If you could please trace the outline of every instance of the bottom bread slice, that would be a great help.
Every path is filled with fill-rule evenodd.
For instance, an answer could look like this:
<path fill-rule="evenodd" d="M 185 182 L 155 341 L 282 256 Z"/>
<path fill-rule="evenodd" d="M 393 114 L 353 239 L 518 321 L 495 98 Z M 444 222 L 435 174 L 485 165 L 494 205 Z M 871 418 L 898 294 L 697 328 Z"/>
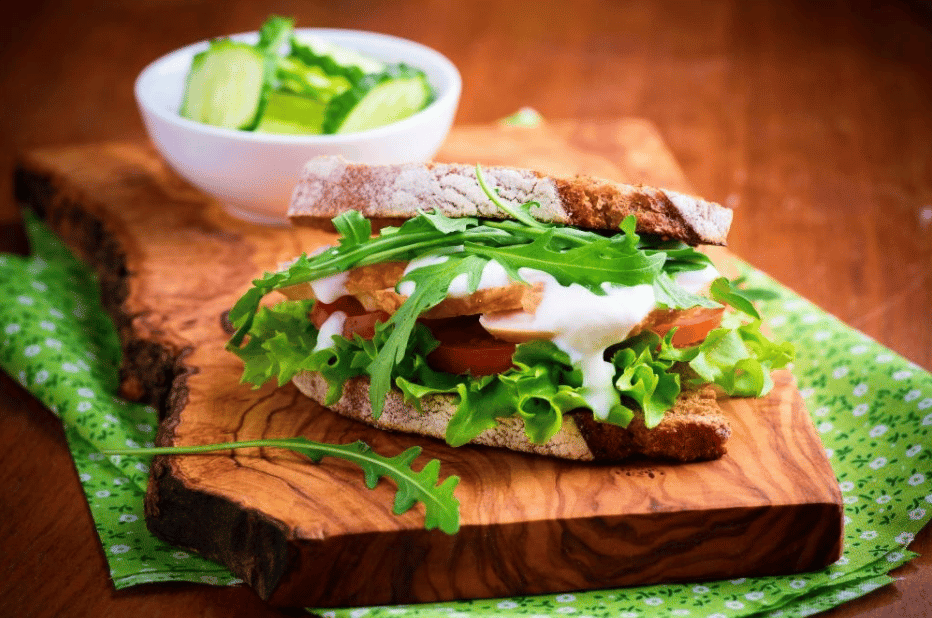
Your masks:
<path fill-rule="evenodd" d="M 499 425 L 478 435 L 472 443 L 547 456 L 584 461 L 618 461 L 638 455 L 682 461 L 710 460 L 721 457 L 726 451 L 725 444 L 731 433 L 730 427 L 718 404 L 714 390 L 706 388 L 682 392 L 675 406 L 656 427 L 647 429 L 640 414 L 625 428 L 596 421 L 590 412 L 583 410 L 565 415 L 560 431 L 546 444 L 534 444 L 525 437 L 523 420 L 516 417 L 500 419 Z M 387 394 L 382 413 L 378 419 L 373 418 L 369 394 L 369 381 L 366 376 L 350 378 L 344 385 L 342 395 L 336 403 L 327 407 L 341 415 L 386 430 L 418 434 L 443 440 L 447 425 L 456 410 L 456 398 L 452 395 L 439 394 L 426 396 L 420 402 L 422 412 L 405 402 L 401 392 L 394 389 Z M 329 387 L 325 379 L 317 372 L 302 372 L 292 380 L 303 394 L 322 405 Z"/>

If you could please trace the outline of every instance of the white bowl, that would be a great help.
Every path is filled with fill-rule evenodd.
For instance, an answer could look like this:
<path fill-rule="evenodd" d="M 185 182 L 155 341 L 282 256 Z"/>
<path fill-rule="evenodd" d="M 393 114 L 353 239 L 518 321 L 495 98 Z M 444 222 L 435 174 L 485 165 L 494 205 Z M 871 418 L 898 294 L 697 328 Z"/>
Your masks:
<path fill-rule="evenodd" d="M 438 97 L 428 107 L 412 116 L 390 125 L 362 132 L 338 135 L 280 135 L 233 130 L 202 124 L 182 117 L 178 114 L 192 57 L 207 48 L 209 42 L 203 41 L 174 51 L 153 62 L 142 71 L 135 83 L 135 96 L 150 139 L 172 168 L 192 184 L 220 201 L 230 213 L 240 218 L 263 224 L 287 224 L 286 213 L 292 192 L 304 164 L 318 154 L 340 155 L 352 161 L 374 164 L 396 163 L 428 160 L 435 154 L 448 134 L 458 105 L 461 89 L 461 78 L 455 66 L 438 52 L 415 42 L 384 34 L 340 29 L 296 29 L 296 36 L 318 36 L 336 44 L 360 51 L 387 62 L 404 62 L 425 72 Z M 232 39 L 255 42 L 259 34 L 253 32 L 233 35 Z"/>

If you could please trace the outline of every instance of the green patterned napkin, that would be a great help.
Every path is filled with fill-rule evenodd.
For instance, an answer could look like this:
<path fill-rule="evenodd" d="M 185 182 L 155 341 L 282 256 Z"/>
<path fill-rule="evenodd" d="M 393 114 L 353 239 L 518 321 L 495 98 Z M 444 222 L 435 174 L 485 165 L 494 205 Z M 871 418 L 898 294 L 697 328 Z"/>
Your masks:
<path fill-rule="evenodd" d="M 915 556 L 905 548 L 932 516 L 932 375 L 830 316 L 756 270 L 743 266 L 749 285 L 769 291 L 775 296 L 760 307 L 776 336 L 795 342 L 799 354 L 794 370 L 839 481 L 847 509 L 844 558 L 820 572 L 781 577 L 749 578 L 725 581 L 423 605 L 316 610 L 326 616 L 492 616 L 546 616 L 561 614 L 578 617 L 699 616 L 807 616 L 861 596 L 891 581 L 887 573 Z M 32 258 L 0 254 L 0 366 L 61 418 L 116 589 L 161 580 L 230 585 L 240 582 L 222 567 L 154 539 L 143 526 L 142 501 L 148 470 L 144 460 L 101 456 L 102 449 L 152 444 L 157 416 L 150 407 L 125 402 L 117 397 L 119 348 L 113 325 L 100 308 L 97 288 L 91 275 L 45 227 L 27 215 L 27 228 L 33 249 Z"/>
<path fill-rule="evenodd" d="M 159 417 L 152 407 L 127 402 L 116 396 L 119 386 L 120 348 L 116 330 L 100 304 L 98 287 L 90 271 L 65 248 L 53 233 L 27 213 L 23 213 L 33 254 L 30 258 L 0 253 L 0 367 L 36 396 L 48 409 L 61 418 L 75 464 L 117 589 L 142 583 L 177 580 L 224 584 L 239 583 L 224 568 L 159 541 L 148 532 L 143 519 L 143 499 L 149 472 L 146 460 L 116 456 L 105 458 L 101 450 L 152 445 Z"/>

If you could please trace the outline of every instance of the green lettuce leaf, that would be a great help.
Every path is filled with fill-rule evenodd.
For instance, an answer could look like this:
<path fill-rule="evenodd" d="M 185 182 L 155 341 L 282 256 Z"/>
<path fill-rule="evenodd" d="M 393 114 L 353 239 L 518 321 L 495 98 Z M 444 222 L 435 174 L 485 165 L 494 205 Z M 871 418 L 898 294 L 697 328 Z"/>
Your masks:
<path fill-rule="evenodd" d="M 533 341 L 517 345 L 514 357 L 514 367 L 502 374 L 474 378 L 434 372 L 443 378 L 417 382 L 409 376 L 396 378 L 395 383 L 409 401 L 415 402 L 422 397 L 433 394 L 452 394 L 458 398 L 457 407 L 446 431 L 445 439 L 451 446 L 459 446 L 467 443 L 484 431 L 497 426 L 500 418 L 521 417 L 524 423 L 526 435 L 531 442 L 541 444 L 548 442 L 562 427 L 563 414 L 587 405 L 579 390 L 582 383 L 581 372 L 573 368 L 567 355 L 550 341 Z"/>
<path fill-rule="evenodd" d="M 531 442 L 541 444 L 548 442 L 561 428 L 563 415 L 575 409 L 587 406 L 582 393 L 582 373 L 578 368 L 574 368 L 567 354 L 550 341 L 530 341 L 517 346 L 513 358 L 514 368 L 498 377 L 513 395 L 515 411 L 524 421 L 526 435 Z"/>
<path fill-rule="evenodd" d="M 275 379 L 279 385 L 286 383 L 298 370 L 316 344 L 317 332 L 307 316 L 314 301 L 286 301 L 272 308 L 263 308 L 256 315 L 251 325 L 249 341 L 245 346 L 232 349 L 244 362 L 244 370 L 241 382 L 253 384 L 257 388 L 269 380 Z"/>
<path fill-rule="evenodd" d="M 748 296 L 732 281 L 724 277 L 719 277 L 711 284 L 710 291 L 712 298 L 724 304 L 729 305 L 735 309 L 750 316 L 756 320 L 760 320 L 762 318 L 753 303 L 753 299 Z"/>
<path fill-rule="evenodd" d="M 679 373 L 669 372 L 674 361 L 660 357 L 655 352 L 662 346 L 660 337 L 649 331 L 638 336 L 628 345 L 616 351 L 612 358 L 612 362 L 620 373 L 615 381 L 615 387 L 623 397 L 629 398 L 636 402 L 643 413 L 646 427 L 651 428 L 660 423 L 666 411 L 673 407 L 681 390 Z M 615 424 L 626 426 L 636 412 L 626 407 L 627 419 L 617 419 Z"/>
<path fill-rule="evenodd" d="M 756 320 L 749 323 L 732 326 L 723 321 L 723 327 L 712 330 L 706 340 L 695 347 L 677 350 L 665 344 L 659 353 L 661 358 L 686 362 L 699 377 L 692 380 L 691 384 L 713 383 L 721 387 L 729 396 L 759 397 L 768 393 L 774 386 L 769 372 L 789 365 L 795 355 L 792 344 L 785 342 L 772 342 L 760 330 L 761 322 Z"/>
<path fill-rule="evenodd" d="M 516 410 L 509 405 L 512 403 L 510 395 L 499 380 L 486 378 L 470 382 L 461 382 L 457 384 L 455 393 L 459 396 L 458 406 L 446 429 L 445 439 L 448 444 L 455 447 L 464 445 L 484 431 L 498 426 L 498 419 L 513 416 Z"/>

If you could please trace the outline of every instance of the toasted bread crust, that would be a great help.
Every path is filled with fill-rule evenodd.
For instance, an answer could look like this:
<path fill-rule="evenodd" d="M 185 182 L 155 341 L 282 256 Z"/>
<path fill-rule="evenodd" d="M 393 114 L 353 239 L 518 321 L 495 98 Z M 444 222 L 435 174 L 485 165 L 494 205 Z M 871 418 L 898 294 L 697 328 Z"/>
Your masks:
<path fill-rule="evenodd" d="M 683 461 L 711 460 L 721 457 L 726 451 L 725 443 L 730 436 L 731 430 L 718 405 L 715 393 L 711 387 L 697 390 L 688 390 L 681 393 L 674 408 L 668 411 L 659 425 L 649 429 L 645 426 L 643 416 L 637 414 L 626 429 L 595 421 L 589 413 L 574 414 L 580 432 L 593 452 L 596 460 L 619 458 L 623 453 Z"/>
<path fill-rule="evenodd" d="M 294 224 L 332 229 L 331 218 L 347 210 L 357 210 L 380 226 L 416 216 L 419 210 L 437 210 L 449 216 L 473 216 L 502 219 L 509 217 L 487 197 L 478 184 L 474 166 L 464 164 L 418 163 L 387 165 L 367 165 L 350 163 L 339 157 L 315 157 L 307 163 L 293 194 L 288 216 Z M 485 181 L 505 201 L 515 206 L 530 202 L 537 203 L 530 211 L 538 220 L 593 229 L 616 230 L 625 217 L 634 214 L 638 219 L 637 231 L 696 244 L 725 245 L 733 211 L 717 204 L 679 193 L 643 186 L 628 185 L 586 176 L 564 178 L 547 176 L 536 171 L 502 167 L 482 168 Z"/>
<path fill-rule="evenodd" d="M 641 417 L 636 416 L 627 429 L 595 421 L 590 413 L 582 411 L 564 416 L 562 428 L 548 443 L 540 445 L 529 442 L 525 436 L 523 422 L 518 418 L 500 419 L 500 425 L 479 435 L 472 443 L 547 456 L 583 461 L 619 461 L 640 455 L 686 462 L 719 458 L 726 452 L 725 443 L 732 432 L 711 388 L 697 391 L 684 391 L 674 407 L 656 427 L 647 430 Z M 453 395 L 429 395 L 421 401 L 422 413 L 406 403 L 400 391 L 393 389 L 388 393 L 380 419 L 373 419 L 369 397 L 369 380 L 365 377 L 355 377 L 346 382 L 340 399 L 330 408 L 339 414 L 382 429 L 423 435 L 443 439 L 447 425 L 457 406 Z M 323 405 L 328 385 L 318 372 L 303 372 L 292 380 L 303 394 Z"/>

